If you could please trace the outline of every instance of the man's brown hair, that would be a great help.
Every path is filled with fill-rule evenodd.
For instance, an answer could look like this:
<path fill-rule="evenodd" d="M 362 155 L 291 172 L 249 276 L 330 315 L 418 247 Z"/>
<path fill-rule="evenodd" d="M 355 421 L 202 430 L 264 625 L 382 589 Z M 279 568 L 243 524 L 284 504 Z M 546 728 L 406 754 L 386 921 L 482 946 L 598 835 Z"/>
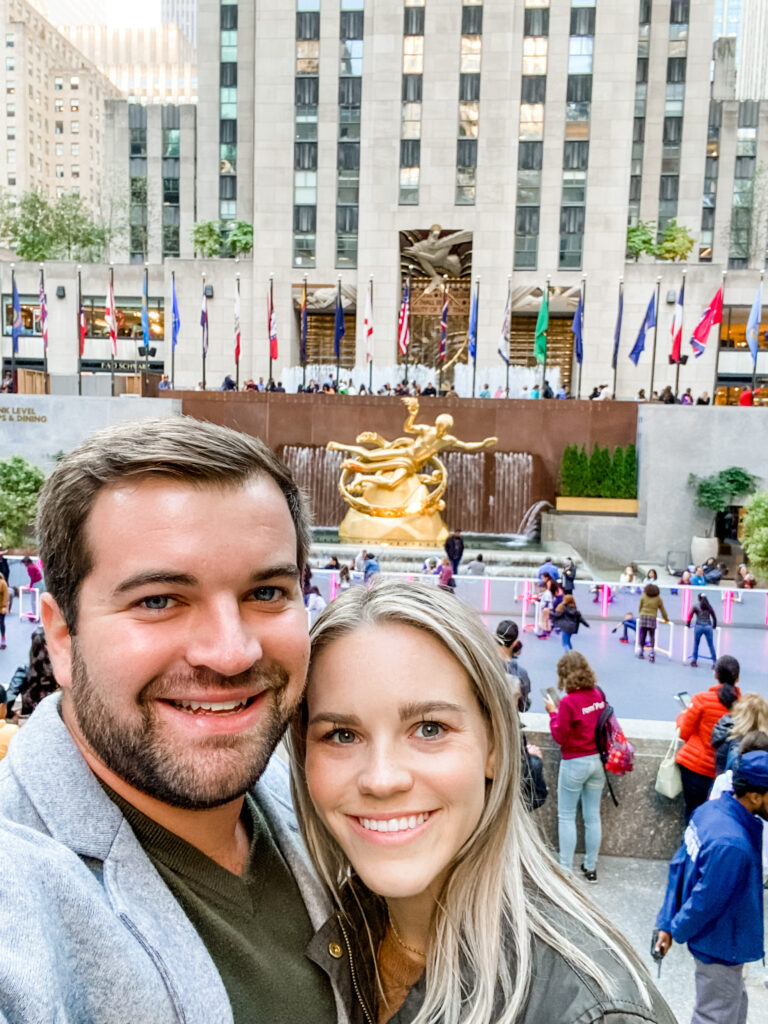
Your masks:
<path fill-rule="evenodd" d="M 297 565 L 302 572 L 312 543 L 306 502 L 288 469 L 260 439 L 217 425 L 183 416 L 118 424 L 94 434 L 61 459 L 42 489 L 37 509 L 37 535 L 47 588 L 56 601 L 71 633 L 76 631 L 79 587 L 92 568 L 92 555 L 86 543 L 86 524 L 99 491 L 128 479 L 168 478 L 196 486 L 236 486 L 265 474 L 273 479 L 285 497 L 297 535 Z"/>

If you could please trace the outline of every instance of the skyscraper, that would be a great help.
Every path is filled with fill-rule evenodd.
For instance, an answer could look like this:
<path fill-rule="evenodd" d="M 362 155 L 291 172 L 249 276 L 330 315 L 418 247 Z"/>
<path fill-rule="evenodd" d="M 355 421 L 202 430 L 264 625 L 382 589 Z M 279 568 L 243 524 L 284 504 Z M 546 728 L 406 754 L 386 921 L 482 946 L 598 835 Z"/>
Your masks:
<path fill-rule="evenodd" d="M 106 0 L 35 0 L 35 4 L 51 23 L 57 25 L 104 24 L 106 20 Z"/>
<path fill-rule="evenodd" d="M 196 0 L 162 0 L 161 17 L 163 24 L 176 24 L 193 45 L 196 45 Z"/>

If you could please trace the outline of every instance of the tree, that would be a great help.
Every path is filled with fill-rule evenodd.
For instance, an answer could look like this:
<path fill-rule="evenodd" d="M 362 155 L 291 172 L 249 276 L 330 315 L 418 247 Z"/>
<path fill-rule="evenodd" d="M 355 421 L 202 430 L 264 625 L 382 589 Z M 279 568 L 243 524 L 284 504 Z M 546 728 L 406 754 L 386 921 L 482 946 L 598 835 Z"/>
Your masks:
<path fill-rule="evenodd" d="M 624 450 L 619 446 L 614 451 L 611 463 L 610 474 L 605 496 L 612 498 L 623 498 Z"/>
<path fill-rule="evenodd" d="M 742 526 L 742 545 L 749 558 L 750 566 L 755 574 L 763 577 L 768 576 L 768 491 L 760 491 L 752 496 L 747 504 Z"/>
<path fill-rule="evenodd" d="M 204 258 L 211 258 L 219 255 L 221 248 L 221 226 L 219 221 L 202 221 L 194 224 L 191 237 L 195 255 L 199 255 Z"/>
<path fill-rule="evenodd" d="M 35 262 L 43 261 L 48 258 L 53 248 L 55 240 L 52 204 L 42 189 L 37 188 L 26 191 L 21 196 L 11 221 L 11 244 L 20 260 Z"/>
<path fill-rule="evenodd" d="M 253 225 L 244 221 L 236 221 L 233 225 L 228 235 L 227 243 L 230 253 L 234 256 L 244 256 L 250 254 L 253 248 L 253 240 L 254 232 Z"/>
<path fill-rule="evenodd" d="M 589 461 L 589 485 L 588 496 L 604 497 L 609 481 L 611 470 L 611 458 L 607 447 L 595 445 Z"/>
<path fill-rule="evenodd" d="M 656 224 L 652 221 L 638 221 L 637 225 L 630 225 L 627 230 L 626 249 L 627 255 L 637 262 L 640 256 L 644 253 L 650 256 L 655 256 L 657 251 L 656 239 Z"/>
<path fill-rule="evenodd" d="M 695 489 L 695 500 L 698 507 L 713 513 L 708 535 L 712 535 L 718 513 L 724 512 L 741 497 L 754 491 L 757 483 L 757 478 L 740 467 L 729 467 L 729 468 L 706 477 L 699 477 L 694 474 L 689 475 L 688 486 Z"/>
<path fill-rule="evenodd" d="M 635 444 L 628 444 L 624 453 L 623 485 L 620 497 L 628 499 L 636 499 L 638 483 L 637 478 L 637 453 Z"/>
<path fill-rule="evenodd" d="M 669 261 L 684 260 L 688 257 L 694 245 L 694 240 L 685 226 L 677 224 L 676 218 L 674 218 L 667 223 L 662 238 L 657 250 L 658 258 Z"/>
<path fill-rule="evenodd" d="M 49 255 L 58 256 L 65 259 L 89 262 L 101 257 L 104 247 L 104 231 L 101 225 L 95 220 L 92 212 L 81 196 L 70 193 L 64 193 L 55 200 L 52 209 L 53 231 L 53 248 Z"/>
<path fill-rule="evenodd" d="M 2 541 L 11 546 L 19 546 L 24 542 L 25 532 L 34 521 L 37 500 L 45 479 L 43 471 L 17 455 L 0 461 L 0 524 L 2 524 Z"/>
<path fill-rule="evenodd" d="M 103 241 L 103 249 L 102 258 L 109 262 L 114 261 L 115 251 L 125 254 L 126 259 L 129 252 L 129 220 L 130 198 L 125 179 L 113 171 L 103 183 L 98 221 Z"/>
<path fill-rule="evenodd" d="M 575 489 L 578 457 L 578 450 L 576 445 L 567 445 L 564 450 L 561 461 L 560 484 L 560 494 L 563 496 L 572 496 L 576 493 Z"/>

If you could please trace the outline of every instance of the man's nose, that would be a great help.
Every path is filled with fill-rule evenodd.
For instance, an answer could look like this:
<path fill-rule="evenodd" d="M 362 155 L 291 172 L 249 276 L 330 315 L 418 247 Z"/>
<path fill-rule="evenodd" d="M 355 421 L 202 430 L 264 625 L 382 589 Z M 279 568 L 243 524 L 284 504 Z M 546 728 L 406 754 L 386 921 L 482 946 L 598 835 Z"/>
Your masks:
<path fill-rule="evenodd" d="M 234 676 L 248 670 L 263 657 L 262 646 L 254 624 L 242 615 L 241 603 L 234 597 L 227 596 L 209 602 L 191 627 L 192 633 L 188 641 L 186 659 L 190 665 L 196 668 L 207 668 L 223 676 Z"/>
<path fill-rule="evenodd" d="M 391 744 L 383 742 L 371 744 L 358 778 L 358 785 L 361 793 L 380 799 L 399 793 L 407 792 L 413 785 L 412 774 L 402 753 L 398 754 L 398 748 Z"/>

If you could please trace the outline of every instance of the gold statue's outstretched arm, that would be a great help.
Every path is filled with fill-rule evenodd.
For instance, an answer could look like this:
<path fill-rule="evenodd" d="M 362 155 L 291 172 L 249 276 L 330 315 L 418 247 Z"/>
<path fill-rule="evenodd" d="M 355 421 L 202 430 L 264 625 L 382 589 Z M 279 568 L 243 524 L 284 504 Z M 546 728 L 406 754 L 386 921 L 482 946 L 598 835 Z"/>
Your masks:
<path fill-rule="evenodd" d="M 498 437 L 490 437 L 478 442 L 463 442 L 452 436 L 448 435 L 444 439 L 447 445 L 458 448 L 460 450 L 471 452 L 472 451 L 478 451 L 495 445 L 498 441 Z"/>

